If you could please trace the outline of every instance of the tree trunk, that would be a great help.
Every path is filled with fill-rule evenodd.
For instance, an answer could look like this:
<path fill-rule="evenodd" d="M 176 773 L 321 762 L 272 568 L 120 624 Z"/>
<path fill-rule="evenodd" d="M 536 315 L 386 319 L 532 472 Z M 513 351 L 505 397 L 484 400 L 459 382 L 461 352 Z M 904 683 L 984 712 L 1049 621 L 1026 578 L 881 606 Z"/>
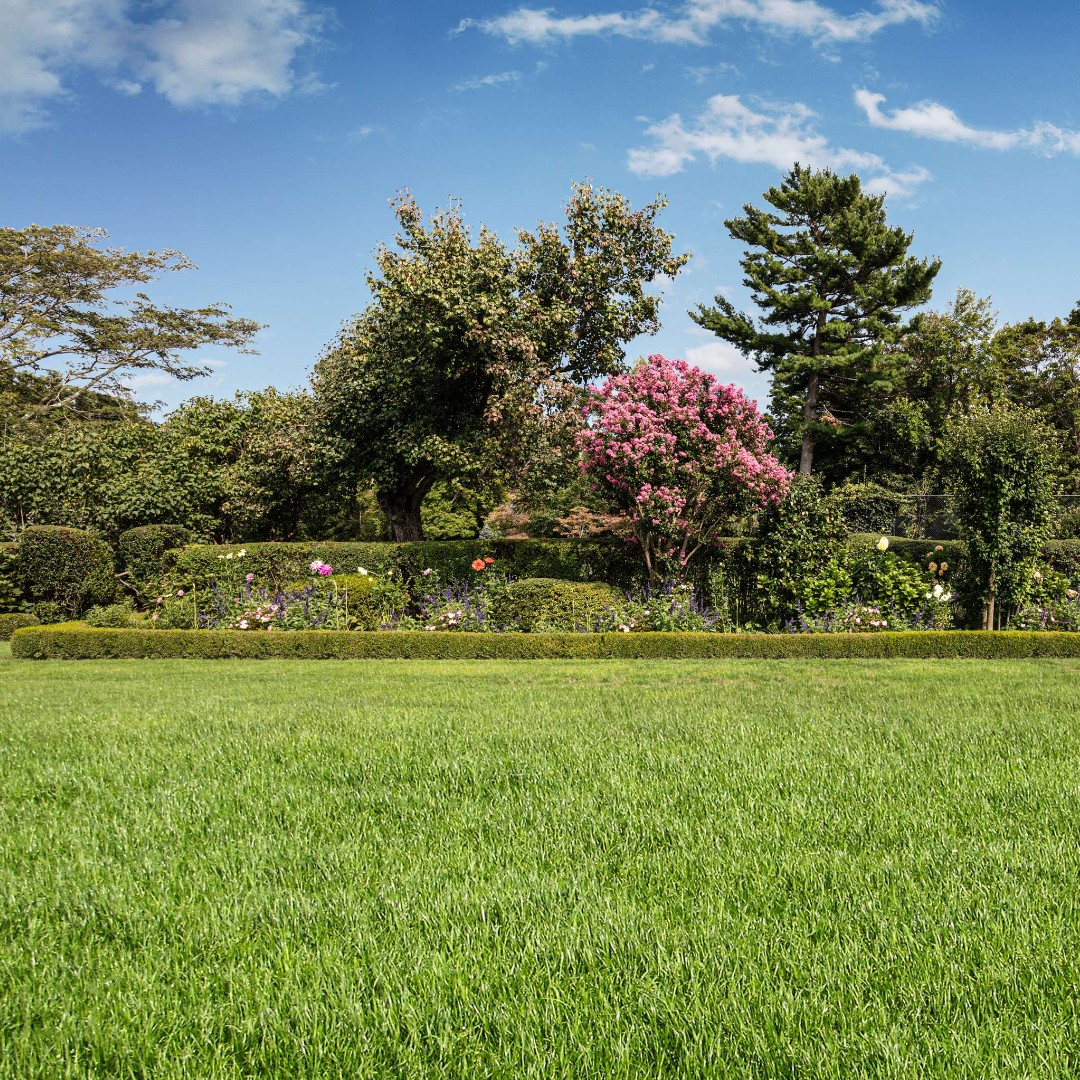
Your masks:
<path fill-rule="evenodd" d="M 395 542 L 415 542 L 424 540 L 421 513 L 421 507 L 424 499 L 434 483 L 434 477 L 424 477 L 393 491 L 376 491 L 376 500 L 380 509 L 390 522 Z"/>
<path fill-rule="evenodd" d="M 819 310 L 812 346 L 812 356 L 814 360 L 814 368 L 810 373 L 804 407 L 804 427 L 799 469 L 800 474 L 807 475 L 811 474 L 815 446 L 814 425 L 817 421 L 820 378 L 818 363 L 821 353 L 821 343 L 826 324 L 826 313 Z"/>
<path fill-rule="evenodd" d="M 814 371 L 810 374 L 804 410 L 804 419 L 803 436 L 799 468 L 799 474 L 807 475 L 811 473 L 814 453 L 814 438 L 813 425 L 817 419 L 818 390 L 820 377 L 818 371 Z"/>

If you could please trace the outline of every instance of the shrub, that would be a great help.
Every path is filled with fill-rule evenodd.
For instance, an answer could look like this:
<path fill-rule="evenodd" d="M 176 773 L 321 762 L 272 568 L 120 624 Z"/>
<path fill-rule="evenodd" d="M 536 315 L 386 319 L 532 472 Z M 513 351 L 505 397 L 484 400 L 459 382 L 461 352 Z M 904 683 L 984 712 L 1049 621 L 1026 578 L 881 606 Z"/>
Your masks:
<path fill-rule="evenodd" d="M 625 600 L 624 593 L 609 584 L 598 582 L 571 582 L 550 578 L 536 578 L 513 580 L 500 589 L 492 605 L 492 614 L 497 622 L 527 632 L 590 630 L 598 618 Z"/>
<path fill-rule="evenodd" d="M 24 596 L 20 581 L 20 574 L 18 566 L 18 545 L 14 543 L 0 543 L 0 613 L 17 612 L 28 606 Z"/>
<path fill-rule="evenodd" d="M 836 506 L 849 528 L 855 532 L 891 535 L 896 531 L 904 516 L 905 500 L 903 496 L 878 484 L 870 482 L 849 482 L 835 489 L 832 494 Z"/>
<path fill-rule="evenodd" d="M 55 601 L 41 601 L 33 605 L 33 613 L 37 621 L 42 624 L 56 624 L 66 621 L 69 617 Z"/>
<path fill-rule="evenodd" d="M 131 585 L 142 599 L 162 593 L 166 575 L 173 565 L 180 550 L 193 540 L 192 534 L 186 527 L 175 525 L 149 525 L 130 529 L 120 534 L 117 544 L 121 562 L 128 575 Z"/>
<path fill-rule="evenodd" d="M 838 576 L 847 528 L 836 503 L 824 494 L 819 480 L 813 476 L 798 476 L 792 480 L 787 496 L 776 506 L 768 509 L 761 515 L 759 526 L 760 541 L 756 553 L 757 584 L 762 593 L 767 619 L 774 622 L 789 618 L 809 600 L 816 605 L 822 601 L 818 593 L 830 594 L 837 584 L 833 579 Z"/>
<path fill-rule="evenodd" d="M 117 594 L 113 550 L 100 538 L 84 530 L 51 526 L 29 527 L 20 535 L 18 569 L 30 600 L 54 603 L 67 615 L 75 614 L 93 605 L 111 603 Z"/>
<path fill-rule="evenodd" d="M 280 634 L 248 634 L 225 631 L 166 631 L 93 629 L 77 622 L 51 627 L 25 627 L 14 632 L 11 654 L 24 659 L 175 658 L 328 659 L 717 659 L 727 658 L 792 659 L 956 658 L 1007 659 L 1042 657 L 1080 658 L 1080 635 L 1067 633 L 929 631 L 850 635 L 662 633 L 622 634 L 465 634 L 401 631 L 362 633 L 327 631 Z"/>
<path fill-rule="evenodd" d="M 6 641 L 11 640 L 14 630 L 27 626 L 39 625 L 40 620 L 30 612 L 20 612 L 16 613 L 0 613 L 0 641 Z"/>
<path fill-rule="evenodd" d="M 132 610 L 128 604 L 118 603 L 105 606 L 94 606 L 88 609 L 84 616 L 84 620 L 90 627 L 101 628 L 125 628 L 131 624 Z"/>

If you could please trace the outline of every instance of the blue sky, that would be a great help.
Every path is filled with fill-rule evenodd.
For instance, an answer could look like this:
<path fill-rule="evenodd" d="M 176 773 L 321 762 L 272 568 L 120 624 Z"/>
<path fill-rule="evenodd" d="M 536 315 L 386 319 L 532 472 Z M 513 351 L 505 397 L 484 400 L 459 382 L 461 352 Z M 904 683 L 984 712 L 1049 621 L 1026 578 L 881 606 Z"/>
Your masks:
<path fill-rule="evenodd" d="M 257 341 L 261 355 L 209 354 L 217 374 L 192 385 L 140 385 L 141 396 L 175 402 L 193 393 L 303 384 L 323 345 L 366 300 L 364 279 L 375 245 L 393 234 L 388 200 L 405 186 L 427 211 L 458 195 L 472 224 L 485 223 L 510 240 L 513 228 L 559 217 L 573 179 L 591 178 L 642 203 L 661 191 L 671 200 L 662 220 L 694 258 L 666 290 L 662 332 L 631 349 L 685 357 L 764 398 L 767 384 L 739 355 L 690 323 L 686 310 L 721 291 L 743 305 L 738 248 L 722 221 L 762 194 L 794 160 L 858 173 L 876 190 L 886 191 L 890 220 L 916 233 L 912 251 L 944 260 L 932 306 L 945 306 L 960 285 L 992 297 L 1004 320 L 1065 315 L 1080 298 L 1080 82 L 1074 49 L 1080 37 L 1080 4 L 1034 0 L 675 0 L 650 5 L 594 0 L 531 4 L 446 0 L 390 4 L 273 0 L 0 0 L 0 137 L 5 225 L 66 223 L 105 226 L 119 247 L 182 249 L 201 267 L 158 283 L 151 293 L 163 302 L 193 305 L 219 300 L 268 325 Z"/>

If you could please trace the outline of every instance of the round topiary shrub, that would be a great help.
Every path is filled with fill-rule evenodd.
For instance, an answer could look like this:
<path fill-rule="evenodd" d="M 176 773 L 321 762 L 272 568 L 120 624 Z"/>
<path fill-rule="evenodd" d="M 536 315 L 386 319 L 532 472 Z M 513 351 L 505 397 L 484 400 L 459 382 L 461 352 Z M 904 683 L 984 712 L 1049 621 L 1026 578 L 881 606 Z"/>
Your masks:
<path fill-rule="evenodd" d="M 624 594 L 614 586 L 600 582 L 576 582 L 547 578 L 525 578 L 510 582 L 493 598 L 491 614 L 496 623 L 514 626 L 525 632 L 558 631 L 571 631 L 590 628 L 596 619 L 612 607 L 625 599 Z"/>
<path fill-rule="evenodd" d="M 40 621 L 34 614 L 27 612 L 9 613 L 0 614 L 0 641 L 6 641 L 11 640 L 13 634 L 16 629 L 26 626 L 39 625 Z"/>
<path fill-rule="evenodd" d="M 74 615 L 93 605 L 109 604 L 115 599 L 117 591 L 114 554 L 110 546 L 94 534 L 79 529 L 50 526 L 35 526 L 26 529 L 20 536 L 17 570 L 28 598 L 35 602 L 35 612 L 39 604 L 56 604 L 64 615 Z"/>

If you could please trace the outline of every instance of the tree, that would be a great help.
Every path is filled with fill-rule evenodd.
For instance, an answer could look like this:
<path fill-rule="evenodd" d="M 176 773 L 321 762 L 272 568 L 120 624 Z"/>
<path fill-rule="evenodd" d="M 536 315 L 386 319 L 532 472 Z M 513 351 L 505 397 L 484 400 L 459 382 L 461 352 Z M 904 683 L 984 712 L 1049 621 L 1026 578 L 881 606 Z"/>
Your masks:
<path fill-rule="evenodd" d="M 581 434 L 582 469 L 596 488 L 629 515 L 651 580 L 656 580 L 665 564 L 676 561 L 680 569 L 735 516 L 755 512 L 781 499 L 787 487 L 788 473 L 766 449 L 772 434 L 754 405 L 734 385 L 720 386 L 713 376 L 684 362 L 654 354 L 627 373 L 614 376 L 590 396 L 591 424 Z"/>
<path fill-rule="evenodd" d="M 967 414 L 953 417 L 946 431 L 942 456 L 946 480 L 952 499 L 952 511 L 967 549 L 973 578 L 979 583 L 979 599 L 983 604 L 982 629 L 993 629 L 1004 622 L 999 604 L 1007 610 L 1023 603 L 1033 585 L 1037 557 L 1051 533 L 1051 524 L 1056 506 L 1056 448 L 1053 437 L 1037 413 L 1005 402 L 976 406 Z"/>
<path fill-rule="evenodd" d="M 244 350 L 260 326 L 253 321 L 230 316 L 228 305 L 216 304 L 196 309 L 157 306 L 141 291 L 129 299 L 110 299 L 111 292 L 150 282 L 164 273 L 195 267 L 184 254 L 172 250 L 135 252 L 100 246 L 107 236 L 104 230 L 64 225 L 31 226 L 23 230 L 0 228 L 0 390 L 12 397 L 27 397 L 25 415 L 80 410 L 104 394 L 125 398 L 132 394 L 126 377 L 138 371 L 157 370 L 183 380 L 209 373 L 205 367 L 183 361 L 180 354 L 207 344 L 223 345 Z"/>
<path fill-rule="evenodd" d="M 532 432 L 562 412 L 573 398 L 573 387 L 620 368 L 624 343 L 656 328 L 659 297 L 645 294 L 644 285 L 661 275 L 674 276 L 687 258 L 671 254 L 673 238 L 654 223 L 664 203 L 659 200 L 635 212 L 620 195 L 579 183 L 572 193 L 563 230 L 542 223 L 534 233 L 520 232 L 512 250 L 484 227 L 474 239 L 456 202 L 426 223 L 412 197 L 403 193 L 392 205 L 400 228 L 396 250 L 382 245 L 376 253 L 377 271 L 367 276 L 372 300 L 328 348 L 316 366 L 314 389 L 322 426 L 338 464 L 357 479 L 373 479 L 379 502 L 399 541 L 422 539 L 421 503 L 436 482 L 461 482 L 475 489 L 494 472 L 524 461 Z"/>
<path fill-rule="evenodd" d="M 828 431 L 840 437 L 863 429 L 868 421 L 859 408 L 863 394 L 893 384 L 899 374 L 894 355 L 882 347 L 895 338 L 903 311 L 928 301 L 939 260 L 918 260 L 907 254 L 913 235 L 886 224 L 884 197 L 864 194 L 858 175 L 842 177 L 827 169 L 816 171 L 797 165 L 763 196 L 777 212 L 744 205 L 745 216 L 725 221 L 731 236 L 750 246 L 740 263 L 756 304 L 764 313 L 759 326 L 720 295 L 711 309 L 700 305 L 691 317 L 773 373 L 771 408 L 781 434 L 799 440 L 799 473 L 812 472 L 816 440 Z"/>

